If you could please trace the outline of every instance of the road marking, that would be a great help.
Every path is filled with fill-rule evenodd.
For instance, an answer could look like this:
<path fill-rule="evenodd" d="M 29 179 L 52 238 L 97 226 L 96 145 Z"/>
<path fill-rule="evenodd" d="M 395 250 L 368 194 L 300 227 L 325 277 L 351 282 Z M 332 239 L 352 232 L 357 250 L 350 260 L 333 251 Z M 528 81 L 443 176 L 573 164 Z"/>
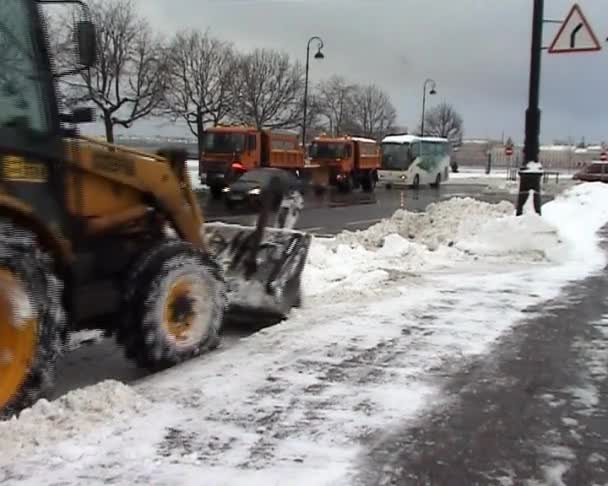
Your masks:
<path fill-rule="evenodd" d="M 382 218 L 376 218 L 374 219 L 362 220 L 350 222 L 346 223 L 345 226 L 352 226 L 378 222 L 382 220 Z"/>

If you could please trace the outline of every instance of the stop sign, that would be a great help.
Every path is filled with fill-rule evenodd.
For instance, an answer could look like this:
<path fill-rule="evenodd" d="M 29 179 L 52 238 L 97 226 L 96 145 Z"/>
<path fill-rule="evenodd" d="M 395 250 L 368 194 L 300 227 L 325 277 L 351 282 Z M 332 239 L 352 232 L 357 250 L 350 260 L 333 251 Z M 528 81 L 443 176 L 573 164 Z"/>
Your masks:
<path fill-rule="evenodd" d="M 603 161 L 604 161 L 608 160 L 608 156 L 606 152 L 602 152 L 600 156 L 600 160 Z"/>
<path fill-rule="evenodd" d="M 513 154 L 513 150 L 512 147 L 506 147 L 505 149 L 505 153 L 507 156 L 511 156 Z"/>

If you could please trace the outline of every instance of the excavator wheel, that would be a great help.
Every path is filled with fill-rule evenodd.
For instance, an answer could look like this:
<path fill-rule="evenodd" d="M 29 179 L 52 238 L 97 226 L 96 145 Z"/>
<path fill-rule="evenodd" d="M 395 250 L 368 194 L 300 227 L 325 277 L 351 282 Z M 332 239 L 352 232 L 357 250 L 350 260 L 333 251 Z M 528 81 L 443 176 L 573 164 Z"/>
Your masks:
<path fill-rule="evenodd" d="M 128 279 L 125 291 L 125 318 L 117 334 L 118 343 L 123 346 L 127 357 L 135 361 L 140 367 L 155 370 L 166 368 L 187 360 L 205 351 L 217 347 L 226 305 L 225 285 L 220 268 L 209 255 L 182 241 L 167 241 L 147 252 L 135 265 Z"/>
<path fill-rule="evenodd" d="M 60 351 L 66 323 L 65 314 L 61 302 L 62 283 L 52 274 L 50 260 L 37 248 L 32 234 L 2 219 L 0 223 L 0 233 L 2 240 L 0 244 L 0 418 L 8 417 L 31 405 L 48 392 L 53 384 L 55 363 Z"/>

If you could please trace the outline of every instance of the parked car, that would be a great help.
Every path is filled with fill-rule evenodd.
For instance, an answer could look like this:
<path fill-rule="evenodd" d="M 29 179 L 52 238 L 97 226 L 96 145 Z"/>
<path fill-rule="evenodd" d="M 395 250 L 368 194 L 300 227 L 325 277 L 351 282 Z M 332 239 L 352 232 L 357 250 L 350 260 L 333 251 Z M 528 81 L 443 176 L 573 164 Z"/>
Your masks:
<path fill-rule="evenodd" d="M 604 161 L 594 161 L 586 167 L 580 171 L 574 174 L 573 179 L 581 181 L 590 182 L 608 182 L 608 162 Z"/>
<path fill-rule="evenodd" d="M 272 212 L 278 210 L 284 197 L 291 192 L 296 191 L 302 194 L 305 192 L 305 183 L 292 173 L 287 171 L 275 168 L 257 168 L 244 173 L 234 182 L 223 189 L 225 205 L 230 210 L 238 208 L 247 211 L 258 211 L 262 206 L 263 197 L 269 197 Z"/>

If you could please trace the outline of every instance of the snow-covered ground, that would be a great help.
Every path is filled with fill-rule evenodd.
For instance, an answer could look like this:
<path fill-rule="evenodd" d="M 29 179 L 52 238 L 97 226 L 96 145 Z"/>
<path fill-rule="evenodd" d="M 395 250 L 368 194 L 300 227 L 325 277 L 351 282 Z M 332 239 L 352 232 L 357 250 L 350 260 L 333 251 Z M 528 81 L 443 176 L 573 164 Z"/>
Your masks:
<path fill-rule="evenodd" d="M 517 219 L 509 202 L 491 205 L 468 199 L 454 199 L 433 205 L 423 215 L 401 211 L 367 230 L 314 240 L 303 279 L 307 302 L 282 324 L 247 337 L 237 343 L 129 386 L 109 381 L 71 392 L 54 402 L 41 401 L 16 419 L 0 424 L 0 484 L 52 485 L 138 484 L 223 485 L 279 484 L 298 485 L 353 484 L 349 474 L 356 472 L 359 455 L 396 426 L 404 426 L 421 412 L 445 400 L 432 376 L 439 370 L 457 366 L 483 352 L 522 318 L 526 307 L 557 296 L 566 283 L 602 269 L 606 257 L 598 247 L 596 231 L 608 221 L 608 185 L 583 183 L 544 206 L 542 218 L 530 212 Z"/>
<path fill-rule="evenodd" d="M 507 178 L 507 172 L 505 168 L 493 168 L 490 174 L 486 174 L 484 168 L 478 167 L 461 167 L 458 173 L 450 173 L 450 178 L 444 185 L 466 185 L 485 186 L 484 192 L 502 192 L 514 195 L 518 193 L 520 184 L 519 177 L 513 180 Z M 561 170 L 558 178 L 553 174 L 549 174 L 547 181 L 543 183 L 541 191 L 546 194 L 555 195 L 560 193 L 576 184 L 572 177 L 572 174 Z"/>
<path fill-rule="evenodd" d="M 459 167 L 458 173 L 450 172 L 449 177 L 450 180 L 458 180 L 476 178 L 507 179 L 507 172 L 505 168 L 493 168 L 489 174 L 486 174 L 485 167 L 468 167 Z"/>

